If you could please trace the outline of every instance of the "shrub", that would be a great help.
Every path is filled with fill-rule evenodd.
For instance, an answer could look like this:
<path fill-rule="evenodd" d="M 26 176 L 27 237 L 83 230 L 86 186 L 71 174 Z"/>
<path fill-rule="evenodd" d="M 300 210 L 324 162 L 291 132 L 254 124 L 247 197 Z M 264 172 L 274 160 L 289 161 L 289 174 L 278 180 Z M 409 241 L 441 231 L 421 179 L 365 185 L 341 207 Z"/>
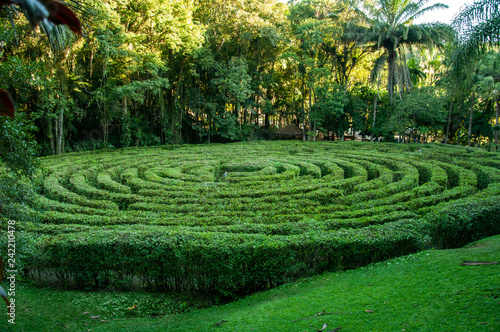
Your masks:
<path fill-rule="evenodd" d="M 39 219 L 32 222 L 18 221 L 19 230 L 30 244 L 23 257 L 29 275 L 34 271 L 53 273 L 65 283 L 72 283 L 82 288 L 123 287 L 140 278 L 145 288 L 204 291 L 214 291 L 228 295 L 244 294 L 274 286 L 296 277 L 356 266 L 419 250 L 430 243 L 440 247 L 453 247 L 498 232 L 498 207 L 500 184 L 498 154 L 433 145 L 419 151 L 398 144 L 341 143 L 253 142 L 242 144 L 140 148 L 117 150 L 111 152 L 72 154 L 42 159 L 46 172 L 34 200 L 41 211 Z M 36 214 L 28 205 L 24 211 Z"/>

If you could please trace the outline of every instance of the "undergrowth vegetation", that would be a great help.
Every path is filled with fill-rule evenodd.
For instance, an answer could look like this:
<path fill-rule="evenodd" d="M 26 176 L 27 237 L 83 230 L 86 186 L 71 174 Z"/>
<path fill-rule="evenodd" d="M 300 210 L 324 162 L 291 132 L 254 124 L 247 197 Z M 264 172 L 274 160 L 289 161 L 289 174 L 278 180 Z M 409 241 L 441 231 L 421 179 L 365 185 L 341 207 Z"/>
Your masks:
<path fill-rule="evenodd" d="M 479 150 L 436 145 L 400 145 L 390 144 L 311 142 L 258 142 L 222 145 L 175 146 L 125 149 L 64 155 L 42 159 L 43 171 L 37 176 L 36 203 L 31 212 L 38 216 L 35 222 L 20 221 L 16 224 L 20 245 L 17 254 L 25 275 L 37 280 L 53 276 L 64 285 L 85 289 L 153 289 L 209 292 L 232 297 L 270 288 L 296 278 L 336 270 L 355 267 L 419 251 L 430 246 L 452 248 L 500 232 L 498 217 L 500 210 L 500 155 Z"/>

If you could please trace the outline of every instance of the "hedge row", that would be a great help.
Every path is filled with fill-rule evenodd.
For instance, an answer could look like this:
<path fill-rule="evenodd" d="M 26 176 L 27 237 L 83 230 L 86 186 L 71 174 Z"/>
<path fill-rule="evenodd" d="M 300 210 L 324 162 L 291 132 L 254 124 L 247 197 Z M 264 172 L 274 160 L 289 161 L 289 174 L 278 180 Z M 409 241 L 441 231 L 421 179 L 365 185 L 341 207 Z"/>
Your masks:
<path fill-rule="evenodd" d="M 427 214 L 426 219 L 429 223 L 429 232 L 437 248 L 455 248 L 463 246 L 471 242 L 490 236 L 500 234 L 500 196 L 495 196 L 484 198 L 471 197 L 453 201 L 442 208 Z"/>
<path fill-rule="evenodd" d="M 97 228 L 76 233 L 61 233 L 38 244 L 44 249 L 42 263 L 38 256 L 27 258 L 27 265 L 53 272 L 63 281 L 71 280 L 84 288 L 93 288 L 106 286 L 119 287 L 130 286 L 135 276 L 139 276 L 147 287 L 181 290 L 214 291 L 228 295 L 251 292 L 276 285 L 296 277 L 356 266 L 420 250 L 425 246 L 427 233 L 439 247 L 447 248 L 460 246 L 483 237 L 500 233 L 498 218 L 500 211 L 500 195 L 483 199 L 471 197 L 451 202 L 420 218 L 410 215 L 396 214 L 395 218 L 414 217 L 393 222 L 385 222 L 381 225 L 357 228 L 356 223 L 362 223 L 362 219 L 345 220 L 346 226 L 351 228 L 334 231 L 328 230 L 339 225 L 335 222 L 324 230 L 318 228 L 296 235 L 286 232 L 286 236 L 261 232 L 235 233 L 186 230 L 120 230 Z M 328 221 L 320 223 L 328 226 Z"/>
<path fill-rule="evenodd" d="M 146 287 L 219 292 L 225 294 L 245 293 L 273 286 L 295 277 L 359 265 L 418 250 L 434 241 L 437 246 L 454 246 L 497 231 L 498 219 L 492 221 L 500 194 L 500 164 L 497 154 L 430 145 L 413 145 L 338 143 L 259 142 L 243 144 L 126 149 L 108 153 L 87 153 L 45 159 L 47 174 L 37 200 L 41 213 L 41 224 L 20 224 L 20 230 L 35 239 L 27 254 L 29 271 L 42 270 L 56 274 L 63 282 L 74 282 L 84 288 L 129 287 L 139 277 Z"/>
<path fill-rule="evenodd" d="M 350 229 L 319 233 L 315 232 L 292 236 L 272 236 L 261 234 L 238 234 L 180 231 L 131 231 L 100 228 L 76 233 L 62 233 L 42 241 L 44 260 L 40 261 L 38 255 L 26 258 L 27 265 L 52 272 L 64 282 L 72 281 L 82 288 L 99 288 L 105 286 L 122 287 L 132 284 L 134 276 L 139 276 L 145 286 L 165 289 L 207 291 L 231 295 L 251 292 L 280 284 L 292 278 L 311 275 L 325 271 L 353 267 L 417 251 L 423 248 L 424 241 L 418 222 L 406 220 L 360 229 Z"/>

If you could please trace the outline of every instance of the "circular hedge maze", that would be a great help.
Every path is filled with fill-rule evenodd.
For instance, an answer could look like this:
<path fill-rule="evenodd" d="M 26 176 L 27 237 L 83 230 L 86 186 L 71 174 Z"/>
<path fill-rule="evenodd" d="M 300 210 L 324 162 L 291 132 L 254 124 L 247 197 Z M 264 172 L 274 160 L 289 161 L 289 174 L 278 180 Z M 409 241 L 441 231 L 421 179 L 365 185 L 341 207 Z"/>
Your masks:
<path fill-rule="evenodd" d="M 70 154 L 43 159 L 44 176 L 40 178 L 36 199 L 40 216 L 40 223 L 23 223 L 22 228 L 30 243 L 24 256 L 27 274 L 36 275 L 41 271 L 55 275 L 62 281 L 83 288 L 113 287 L 118 288 L 136 287 L 217 292 L 228 295 L 247 293 L 277 285 L 293 278 L 344 268 L 348 268 L 420 250 L 430 245 L 445 247 L 459 246 L 478 238 L 500 232 L 500 154 L 470 149 L 437 145 L 405 145 L 352 142 L 257 142 L 239 144 L 134 148 L 102 153 Z"/>

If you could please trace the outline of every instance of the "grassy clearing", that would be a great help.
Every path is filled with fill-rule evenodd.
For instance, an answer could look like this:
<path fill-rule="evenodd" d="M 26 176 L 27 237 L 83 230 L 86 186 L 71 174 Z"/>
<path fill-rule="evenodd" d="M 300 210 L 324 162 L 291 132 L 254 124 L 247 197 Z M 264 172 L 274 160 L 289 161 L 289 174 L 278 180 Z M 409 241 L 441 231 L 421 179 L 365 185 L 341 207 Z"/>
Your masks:
<path fill-rule="evenodd" d="M 219 331 L 317 331 L 326 324 L 325 332 L 341 327 L 345 331 L 500 331 L 500 265 L 460 266 L 461 261 L 500 261 L 500 235 L 477 242 L 461 249 L 426 251 L 339 273 L 329 273 L 306 279 L 300 279 L 269 291 L 257 294 L 233 303 L 178 314 L 174 314 L 194 308 L 198 304 L 186 301 L 189 297 L 175 299 L 166 295 L 141 293 L 90 293 L 19 287 L 16 295 L 17 315 L 15 328 L 6 323 L 4 318 L 0 324 L 0 329 L 10 331 Z M 156 305 L 160 316 L 151 318 L 138 318 L 133 315 L 152 314 Z M 129 310 L 135 303 L 137 308 Z M 90 317 L 99 315 L 99 319 Z"/>

